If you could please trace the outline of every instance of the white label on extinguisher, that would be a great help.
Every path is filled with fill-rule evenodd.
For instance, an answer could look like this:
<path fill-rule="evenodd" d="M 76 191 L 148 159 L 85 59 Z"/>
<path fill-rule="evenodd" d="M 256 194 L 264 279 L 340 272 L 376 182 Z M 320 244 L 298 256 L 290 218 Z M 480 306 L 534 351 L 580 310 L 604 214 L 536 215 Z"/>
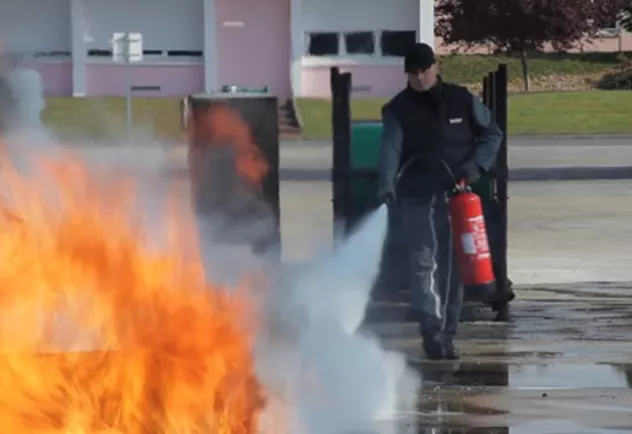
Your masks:
<path fill-rule="evenodd" d="M 470 229 L 474 238 L 474 243 L 476 251 L 479 254 L 488 252 L 489 250 L 486 231 L 485 224 L 483 216 L 480 216 L 476 218 L 469 219 Z"/>
<path fill-rule="evenodd" d="M 465 233 L 461 235 L 461 240 L 463 251 L 465 254 L 472 255 L 476 254 L 476 244 L 475 235 L 472 233 Z"/>

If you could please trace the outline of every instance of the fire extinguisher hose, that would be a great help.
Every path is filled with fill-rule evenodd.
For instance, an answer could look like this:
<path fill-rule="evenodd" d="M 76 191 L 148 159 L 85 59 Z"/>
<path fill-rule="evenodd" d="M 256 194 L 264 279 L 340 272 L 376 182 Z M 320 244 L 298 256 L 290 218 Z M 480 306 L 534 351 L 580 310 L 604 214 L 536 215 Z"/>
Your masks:
<path fill-rule="evenodd" d="M 439 163 L 445 171 L 450 177 L 454 184 L 456 190 L 460 190 L 465 188 L 465 185 L 458 181 L 450 167 L 445 160 L 435 155 L 429 154 L 417 154 L 406 161 L 402 166 L 398 172 L 395 178 L 395 191 L 397 191 L 397 187 L 401 179 L 408 169 L 415 163 L 419 161 L 424 159 L 433 160 Z"/>

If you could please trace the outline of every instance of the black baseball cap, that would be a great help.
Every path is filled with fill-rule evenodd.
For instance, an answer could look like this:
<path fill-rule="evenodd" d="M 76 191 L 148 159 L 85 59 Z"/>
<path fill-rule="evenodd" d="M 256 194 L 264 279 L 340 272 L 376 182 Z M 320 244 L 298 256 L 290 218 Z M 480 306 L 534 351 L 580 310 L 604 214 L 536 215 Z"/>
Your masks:
<path fill-rule="evenodd" d="M 404 60 L 405 72 L 411 72 L 420 70 L 424 71 L 433 65 L 436 61 L 435 55 L 432 47 L 425 43 L 415 43 L 407 52 Z"/>

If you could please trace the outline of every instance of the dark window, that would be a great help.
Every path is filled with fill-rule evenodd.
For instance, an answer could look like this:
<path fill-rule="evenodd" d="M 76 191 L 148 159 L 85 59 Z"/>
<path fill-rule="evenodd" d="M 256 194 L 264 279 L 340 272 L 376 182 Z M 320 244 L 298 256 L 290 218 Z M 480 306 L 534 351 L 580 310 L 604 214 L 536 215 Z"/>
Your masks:
<path fill-rule="evenodd" d="M 407 51 L 416 41 L 416 31 L 381 31 L 380 44 L 383 56 L 398 57 L 403 57 Z"/>
<path fill-rule="evenodd" d="M 346 49 L 346 54 L 368 54 L 370 55 L 375 53 L 375 42 L 374 33 L 369 31 L 364 31 L 362 32 L 350 32 L 344 34 Z"/>
<path fill-rule="evenodd" d="M 69 51 L 48 51 L 44 52 L 39 52 L 35 53 L 35 57 L 44 57 L 48 58 L 65 57 L 71 57 L 71 52 Z"/>
<path fill-rule="evenodd" d="M 167 56 L 170 57 L 203 57 L 203 52 L 199 50 L 170 50 L 168 51 L 167 52 Z"/>
<path fill-rule="evenodd" d="M 308 33 L 308 55 L 315 56 L 334 56 L 339 54 L 339 37 L 338 33 L 332 32 L 320 32 L 316 33 Z"/>
<path fill-rule="evenodd" d="M 111 50 L 99 49 L 89 49 L 87 55 L 90 57 L 111 57 L 114 55 L 113 54 Z"/>

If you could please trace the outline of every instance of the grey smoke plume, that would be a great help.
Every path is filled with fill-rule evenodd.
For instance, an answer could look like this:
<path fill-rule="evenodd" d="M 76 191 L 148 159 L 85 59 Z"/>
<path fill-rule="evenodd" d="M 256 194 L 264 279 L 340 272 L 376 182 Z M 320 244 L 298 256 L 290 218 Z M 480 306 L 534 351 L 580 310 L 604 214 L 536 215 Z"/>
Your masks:
<path fill-rule="evenodd" d="M 41 114 L 45 107 L 45 100 L 43 96 L 41 77 L 38 72 L 30 69 L 18 68 L 5 71 L 0 78 L 0 129 L 5 139 L 14 142 L 29 142 L 29 146 L 46 147 L 54 142 L 54 137 L 41 123 Z"/>
<path fill-rule="evenodd" d="M 258 372 L 268 389 L 280 393 L 293 410 L 294 422 L 290 434 L 341 434 L 372 426 L 375 421 L 382 420 L 379 432 L 394 432 L 397 424 L 395 419 L 398 414 L 414 410 L 419 380 L 407 369 L 404 357 L 398 354 L 384 351 L 375 338 L 359 331 L 377 272 L 386 231 L 388 214 L 383 206 L 365 219 L 358 231 L 326 257 L 307 264 L 283 277 L 286 281 L 274 288 L 272 297 L 268 301 L 268 327 L 257 347 Z M 262 432 L 271 434 L 274 430 L 266 431 L 265 426 Z"/>
<path fill-rule="evenodd" d="M 260 434 L 341 434 L 374 428 L 375 420 L 381 420 L 378 433 L 395 433 L 398 428 L 397 414 L 414 410 L 419 380 L 407 367 L 403 355 L 384 351 L 376 338 L 359 330 L 377 272 L 387 227 L 387 210 L 383 207 L 371 214 L 348 240 L 338 243 L 332 252 L 302 264 L 279 264 L 278 259 L 256 254 L 238 243 L 229 245 L 218 242 L 218 237 L 229 231 L 244 243 L 260 235 L 255 232 L 269 230 L 269 221 L 263 213 L 259 221 L 228 225 L 226 219 L 204 211 L 200 224 L 206 266 L 213 278 L 229 282 L 252 270 L 264 271 L 270 286 L 263 291 L 264 323 L 254 350 L 257 374 L 272 398 L 261 419 Z M 39 75 L 34 71 L 16 70 L 4 76 L 2 98 L 7 98 L 0 114 L 4 138 L 18 156 L 48 147 L 58 148 L 54 138 L 41 123 L 40 114 L 44 106 Z M 87 162 L 138 175 L 141 193 L 147 194 L 143 204 L 148 224 L 157 224 L 161 219 L 153 217 L 158 213 L 168 184 L 162 171 L 168 160 L 160 148 L 143 146 L 136 143 L 124 143 L 119 146 L 85 153 Z M 249 203 L 253 198 L 241 198 Z"/>

